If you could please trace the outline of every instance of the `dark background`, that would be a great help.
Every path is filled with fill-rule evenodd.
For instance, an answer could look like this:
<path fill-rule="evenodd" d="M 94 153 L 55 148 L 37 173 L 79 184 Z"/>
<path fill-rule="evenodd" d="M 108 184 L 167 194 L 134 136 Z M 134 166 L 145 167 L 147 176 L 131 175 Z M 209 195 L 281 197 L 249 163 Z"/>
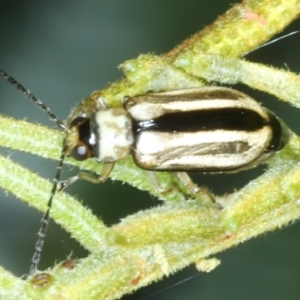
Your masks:
<path fill-rule="evenodd" d="M 62 119 L 66 119 L 71 108 L 93 91 L 104 87 L 122 76 L 116 67 L 121 63 L 142 53 L 164 54 L 187 37 L 208 25 L 231 6 L 232 1 L 216 0 L 156 1 L 89 1 L 87 5 L 80 1 L 7 1 L 0 1 L 0 67 L 10 73 L 45 103 Z M 207 300 L 236 299 L 290 299 L 300 299 L 300 224 L 295 224 L 284 229 L 255 239 L 219 255 L 222 263 L 217 269 L 208 274 L 198 273 L 193 266 L 160 282 L 143 289 L 135 294 L 124 297 L 124 299 L 203 299 Z M 1 191 L 0 198 L 0 264 L 19 276 L 28 272 L 41 216 L 38 212 Z M 96 186 L 86 182 L 80 182 L 69 188 L 69 192 L 80 197 L 98 215 L 109 225 L 131 213 L 155 205 L 157 201 L 145 193 L 118 182 L 110 182 Z M 252 61 L 258 61 L 299 72 L 300 35 L 295 35 L 251 53 L 247 58 Z M 3 79 L 0 83 L 0 112 L 5 115 L 53 126 L 48 117 L 43 114 Z M 74 257 L 82 257 L 87 254 L 57 226 L 51 222 L 40 268 L 45 268 L 65 258 L 72 252 Z M 217 176 L 199 175 L 196 179 L 198 183 L 206 185 L 216 193 L 228 193 L 244 185 L 264 171 L 262 167 L 235 175 Z M 248 88 L 239 87 L 281 116 L 295 132 L 300 133 L 299 123 L 295 121 L 300 112 L 268 95 L 256 92 Z M 55 172 L 56 162 L 2 149 L 1 153 L 10 157 L 51 180 Z M 287 33 L 300 28 L 300 23 L 295 22 L 285 32 Z"/>

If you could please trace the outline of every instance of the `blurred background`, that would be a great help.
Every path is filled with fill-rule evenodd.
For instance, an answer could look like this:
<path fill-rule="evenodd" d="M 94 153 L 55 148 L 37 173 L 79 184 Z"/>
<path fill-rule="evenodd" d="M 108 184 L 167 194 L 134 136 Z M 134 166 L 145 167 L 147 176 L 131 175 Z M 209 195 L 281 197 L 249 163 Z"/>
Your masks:
<path fill-rule="evenodd" d="M 142 53 L 163 54 L 197 31 L 210 24 L 221 14 L 231 7 L 232 1 L 227 0 L 145 1 L 89 1 L 87 5 L 79 1 L 26 1 L 2 0 L 0 4 L 0 67 L 7 71 L 44 102 L 62 119 L 66 119 L 71 108 L 96 89 L 100 89 L 123 76 L 116 67 L 121 63 Z M 209 274 L 200 273 L 192 266 L 122 299 L 203 299 L 207 300 L 236 299 L 290 299 L 300 299 L 300 223 L 258 238 L 218 255 L 223 264 Z M 28 273 L 39 224 L 42 214 L 1 191 L 0 198 L 0 264 L 18 276 Z M 110 226 L 127 215 L 158 204 L 157 200 L 147 194 L 119 182 L 109 181 L 102 185 L 94 185 L 87 182 L 78 182 L 67 190 L 77 196 Z M 300 68 L 299 58 L 300 38 L 299 34 L 257 50 L 247 56 L 249 60 L 268 64 L 298 72 Z M 4 80 L 0 80 L 0 114 L 53 126 L 46 115 L 41 112 Z M 40 269 L 46 268 L 64 259 L 72 253 L 73 257 L 84 257 L 88 253 L 52 222 L 49 227 Z M 265 167 L 261 166 L 254 170 L 242 172 L 237 175 L 193 175 L 197 183 L 207 185 L 215 194 L 229 193 L 243 186 L 263 172 Z M 295 132 L 300 133 L 298 110 L 278 101 L 274 97 L 254 91 L 244 86 L 238 87 L 278 114 Z M 52 180 L 58 163 L 5 149 L 1 149 L 1 155 L 9 155 L 12 159 Z M 300 22 L 294 22 L 284 33 L 300 29 Z"/>

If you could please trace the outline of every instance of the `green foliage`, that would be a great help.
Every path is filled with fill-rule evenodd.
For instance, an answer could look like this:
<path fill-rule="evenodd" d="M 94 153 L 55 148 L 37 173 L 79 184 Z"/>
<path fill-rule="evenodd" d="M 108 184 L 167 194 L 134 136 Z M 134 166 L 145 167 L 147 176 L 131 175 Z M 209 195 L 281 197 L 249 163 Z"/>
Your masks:
<path fill-rule="evenodd" d="M 135 214 L 124 219 L 121 223 L 109 228 L 75 199 L 64 193 L 57 193 L 50 216 L 68 231 L 91 253 L 88 257 L 79 261 L 73 270 L 59 264 L 47 271 L 51 280 L 44 285 L 38 284 L 30 278 L 26 280 L 16 278 L 4 269 L 0 269 L 0 296 L 4 299 L 114 299 L 195 262 L 200 270 L 207 271 L 212 269 L 219 263 L 208 257 L 260 234 L 280 227 L 298 218 L 300 214 L 299 202 L 300 188 L 299 139 L 294 134 L 289 144 L 279 153 L 268 161 L 269 169 L 261 176 L 242 189 L 230 195 L 215 198 L 224 208 L 220 209 L 217 204 L 207 201 L 207 194 L 203 193 L 193 200 L 185 200 L 186 192 L 185 187 L 172 189 L 170 193 L 161 195 L 150 184 L 146 172 L 136 167 L 130 157 L 116 164 L 111 178 L 126 182 L 140 189 L 145 190 L 165 201 L 164 205 Z M 150 91 L 162 91 L 203 86 L 204 82 L 235 83 L 241 82 L 274 95 L 298 106 L 300 77 L 292 73 L 245 61 L 241 57 L 269 39 L 299 15 L 299 1 L 285 1 L 251 0 L 234 6 L 213 24 L 183 43 L 165 56 L 143 55 L 134 60 L 123 63 L 121 67 L 125 74 L 125 79 L 97 92 L 104 96 L 109 106 L 120 106 L 124 96 L 133 96 Z M 0 145 L 11 149 L 24 151 L 47 158 L 59 159 L 63 137 L 61 133 L 33 124 L 1 117 L 0 122 L 1 134 Z M 40 210 L 45 211 L 51 184 L 5 157 L 1 157 L 0 182 L 2 188 Z M 101 165 L 93 160 L 81 163 L 70 160 L 66 162 L 88 171 L 101 173 Z M 180 183 L 172 173 L 158 173 L 162 186 L 169 187 Z M 36 138 L 33 144 L 31 138 L 34 133 Z"/>

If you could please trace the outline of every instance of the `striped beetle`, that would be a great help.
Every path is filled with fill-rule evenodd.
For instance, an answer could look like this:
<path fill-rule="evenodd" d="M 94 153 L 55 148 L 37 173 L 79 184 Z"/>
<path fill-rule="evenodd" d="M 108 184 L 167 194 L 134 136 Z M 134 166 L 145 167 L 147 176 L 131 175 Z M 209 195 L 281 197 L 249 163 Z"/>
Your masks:
<path fill-rule="evenodd" d="M 289 139 L 290 133 L 286 125 L 273 113 L 263 107 L 247 95 L 238 91 L 223 87 L 206 87 L 148 94 L 124 98 L 123 107 L 109 108 L 99 92 L 94 93 L 73 111 L 65 124 L 56 117 L 41 101 L 5 72 L 0 70 L 0 75 L 12 84 L 41 109 L 47 113 L 56 124 L 66 132 L 65 141 L 46 212 L 43 217 L 35 252 L 29 274 L 35 274 L 39 262 L 48 222 L 52 201 L 58 187 L 62 189 L 79 179 L 83 179 L 96 183 L 103 182 L 109 177 L 115 162 L 128 156 L 132 155 L 137 166 L 150 171 L 166 171 L 179 172 L 179 178 L 188 186 L 192 187 L 196 186 L 186 174 L 181 172 L 192 171 L 215 173 L 232 173 L 251 168 L 264 161 L 285 146 Z M 102 174 L 96 177 L 86 172 L 81 172 L 65 181 L 59 182 L 61 172 L 65 156 L 71 156 L 75 159 L 81 161 L 92 157 L 104 164 Z M 159 185 L 153 176 L 149 179 L 159 190 Z"/>
<path fill-rule="evenodd" d="M 124 108 L 107 108 L 103 98 L 99 97 L 97 101 L 97 109 L 82 113 L 73 118 L 69 126 L 69 134 L 66 139 L 67 154 L 78 160 L 84 160 L 91 157 L 96 158 L 99 162 L 109 165 L 132 154 L 136 164 L 143 169 L 159 171 L 175 171 L 226 172 L 236 172 L 253 167 L 265 160 L 283 147 L 289 139 L 289 131 L 284 123 L 276 116 L 247 95 L 232 89 L 221 87 L 206 87 L 200 88 L 148 94 L 124 99 Z M 111 166 L 108 171 L 95 180 L 101 181 L 108 176 L 113 167 Z"/>

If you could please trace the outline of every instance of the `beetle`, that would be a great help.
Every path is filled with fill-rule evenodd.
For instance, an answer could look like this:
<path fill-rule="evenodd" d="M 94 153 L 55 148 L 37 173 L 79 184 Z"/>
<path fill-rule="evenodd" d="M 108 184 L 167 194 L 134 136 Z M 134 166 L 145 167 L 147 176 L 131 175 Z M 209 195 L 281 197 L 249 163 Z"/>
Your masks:
<path fill-rule="evenodd" d="M 273 113 L 245 94 L 225 87 L 206 87 L 202 88 L 189 89 L 158 93 L 154 93 L 133 97 L 127 97 L 124 101 L 123 108 L 107 108 L 102 99 L 98 99 L 103 108 L 93 112 L 90 116 L 85 113 L 76 117 L 71 121 L 68 135 L 66 139 L 67 153 L 79 161 L 92 157 L 105 164 L 111 164 L 132 154 L 135 163 L 140 167 L 147 170 L 175 171 L 226 172 L 236 172 L 253 167 L 265 160 L 277 151 L 282 149 L 289 139 L 289 131 L 284 123 Z"/>
<path fill-rule="evenodd" d="M 290 131 L 283 121 L 246 94 L 229 88 L 212 86 L 155 93 L 150 93 L 129 97 L 125 97 L 123 107 L 109 108 L 100 92 L 95 92 L 73 111 L 65 124 L 61 121 L 38 99 L 19 83 L 5 72 L 0 70 L 0 76 L 7 80 L 50 116 L 53 121 L 66 132 L 65 141 L 46 212 L 43 218 L 30 271 L 31 276 L 36 272 L 49 219 L 50 210 L 53 198 L 58 188 L 62 189 L 79 179 L 83 179 L 96 183 L 105 182 L 113 169 L 115 162 L 131 155 L 138 167 L 151 171 L 166 171 L 179 172 L 179 176 L 187 186 L 196 187 L 186 174 L 180 172 L 194 171 L 213 173 L 231 173 L 255 167 L 281 149 L 286 145 L 290 137 Z M 79 161 L 94 158 L 100 163 L 104 163 L 102 173 L 98 176 L 85 172 L 81 172 L 65 181 L 59 182 L 65 156 L 70 156 Z M 155 181 L 155 176 L 149 178 L 158 190 L 160 185 Z"/>

